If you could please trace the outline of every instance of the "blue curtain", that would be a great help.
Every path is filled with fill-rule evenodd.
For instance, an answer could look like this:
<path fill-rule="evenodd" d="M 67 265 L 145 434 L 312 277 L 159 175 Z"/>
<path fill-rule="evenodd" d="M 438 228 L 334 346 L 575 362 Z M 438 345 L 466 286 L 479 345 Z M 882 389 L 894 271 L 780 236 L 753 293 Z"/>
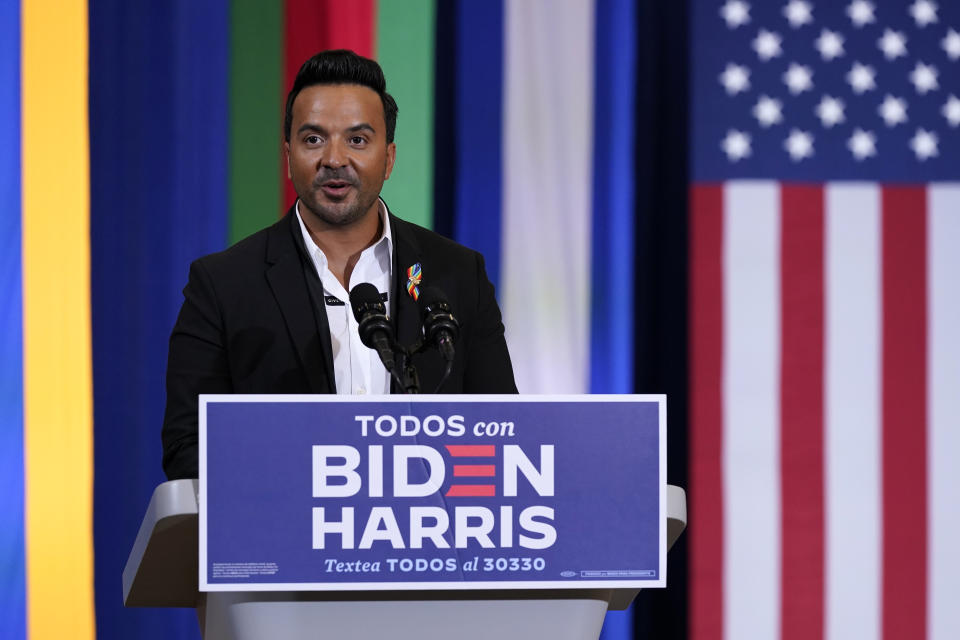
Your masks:
<path fill-rule="evenodd" d="M 160 431 L 165 400 L 164 379 L 168 336 L 181 302 L 189 263 L 197 257 L 224 248 L 227 236 L 227 84 L 229 6 L 227 0 L 151 2 L 144 0 L 90 0 L 91 246 L 95 444 L 94 531 L 97 631 L 99 640 L 200 638 L 194 610 L 126 609 L 122 606 L 121 573 L 153 488 L 162 481 Z"/>

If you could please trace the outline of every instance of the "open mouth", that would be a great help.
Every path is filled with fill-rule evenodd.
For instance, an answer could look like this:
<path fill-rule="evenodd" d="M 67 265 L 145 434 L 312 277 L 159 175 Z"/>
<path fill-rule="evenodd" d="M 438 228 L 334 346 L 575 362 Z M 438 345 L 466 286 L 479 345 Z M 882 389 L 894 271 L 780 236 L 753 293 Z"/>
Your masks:
<path fill-rule="evenodd" d="M 353 185 L 349 182 L 336 180 L 325 181 L 321 186 L 321 190 L 329 197 L 336 198 L 344 197 Z"/>

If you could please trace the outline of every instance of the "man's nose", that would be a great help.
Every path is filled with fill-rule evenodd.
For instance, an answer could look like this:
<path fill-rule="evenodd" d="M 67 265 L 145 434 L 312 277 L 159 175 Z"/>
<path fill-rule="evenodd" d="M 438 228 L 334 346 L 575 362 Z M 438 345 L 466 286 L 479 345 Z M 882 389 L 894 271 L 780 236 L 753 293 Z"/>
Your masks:
<path fill-rule="evenodd" d="M 347 165 L 347 155 L 346 150 L 342 142 L 335 140 L 330 140 L 324 147 L 324 152 L 321 156 L 321 162 L 323 166 L 337 168 Z"/>

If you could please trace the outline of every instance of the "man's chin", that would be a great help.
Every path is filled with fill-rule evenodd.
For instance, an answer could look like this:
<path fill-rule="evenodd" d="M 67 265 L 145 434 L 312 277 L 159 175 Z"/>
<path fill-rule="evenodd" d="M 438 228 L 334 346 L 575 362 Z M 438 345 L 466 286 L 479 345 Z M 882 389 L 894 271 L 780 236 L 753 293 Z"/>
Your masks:
<path fill-rule="evenodd" d="M 330 202 L 332 201 L 305 203 L 306 207 L 313 216 L 325 224 L 332 226 L 348 226 L 356 222 L 362 218 L 364 213 L 363 207 L 359 206 L 356 202 L 347 199 L 337 202 Z"/>

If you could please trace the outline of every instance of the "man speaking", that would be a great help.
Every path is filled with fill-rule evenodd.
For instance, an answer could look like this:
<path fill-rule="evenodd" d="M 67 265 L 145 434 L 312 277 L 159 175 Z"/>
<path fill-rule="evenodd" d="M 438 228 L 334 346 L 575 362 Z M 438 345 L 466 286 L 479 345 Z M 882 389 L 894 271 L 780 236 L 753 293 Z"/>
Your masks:
<path fill-rule="evenodd" d="M 382 302 L 398 344 L 411 345 L 422 336 L 420 293 L 427 290 L 442 292 L 460 325 L 448 378 L 448 363 L 438 350 L 425 350 L 411 358 L 424 391 L 433 392 L 442 381 L 445 393 L 517 393 L 499 309 L 481 255 L 423 228 L 396 218 L 378 196 L 397 159 L 394 137 L 398 109 L 377 63 L 346 50 L 320 52 L 302 64 L 287 99 L 284 128 L 288 173 L 299 199 L 280 221 L 225 250 L 192 263 L 184 301 L 170 339 L 167 375 L 167 400 L 163 429 L 163 467 L 169 479 L 198 477 L 198 394 L 224 393 L 295 394 L 308 393 L 381 394 L 400 390 L 378 355 L 362 343 L 349 295 L 361 283 L 372 284 L 374 300 Z"/>

